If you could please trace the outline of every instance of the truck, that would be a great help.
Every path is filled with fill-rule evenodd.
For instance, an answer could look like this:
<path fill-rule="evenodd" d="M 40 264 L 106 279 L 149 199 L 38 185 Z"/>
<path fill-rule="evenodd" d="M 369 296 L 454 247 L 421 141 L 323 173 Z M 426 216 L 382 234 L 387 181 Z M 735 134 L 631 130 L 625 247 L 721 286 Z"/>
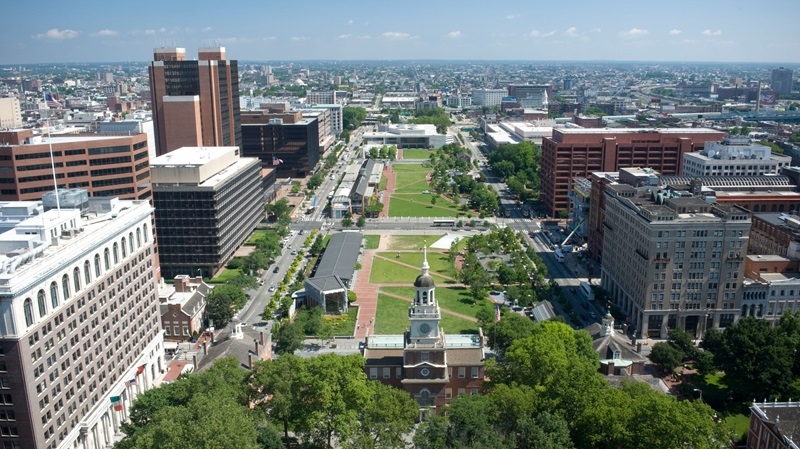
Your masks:
<path fill-rule="evenodd" d="M 561 250 L 562 249 L 556 249 L 555 254 L 556 260 L 561 263 L 564 263 L 564 255 Z"/>
<path fill-rule="evenodd" d="M 572 245 L 562 245 L 561 248 L 562 253 L 564 254 L 573 252 L 574 248 L 574 246 Z"/>

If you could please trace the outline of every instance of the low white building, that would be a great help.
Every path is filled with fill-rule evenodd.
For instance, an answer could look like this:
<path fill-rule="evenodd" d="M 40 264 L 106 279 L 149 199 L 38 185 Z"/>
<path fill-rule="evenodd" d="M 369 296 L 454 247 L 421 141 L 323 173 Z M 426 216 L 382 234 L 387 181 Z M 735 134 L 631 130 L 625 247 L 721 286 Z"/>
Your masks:
<path fill-rule="evenodd" d="M 401 149 L 410 148 L 439 148 L 447 143 L 447 136 L 442 134 L 438 134 L 436 130 L 436 126 L 431 124 L 421 124 L 401 125 L 392 124 L 388 125 L 380 125 L 377 132 L 368 132 L 363 135 L 363 140 L 365 145 L 394 145 Z"/>
<path fill-rule="evenodd" d="M 704 150 L 699 152 L 685 153 L 683 160 L 683 176 L 744 176 L 777 175 L 782 167 L 787 167 L 791 165 L 791 157 L 772 153 L 770 147 L 754 143 L 749 137 L 727 137 L 721 142 L 706 142 Z"/>
<path fill-rule="evenodd" d="M 475 89 L 473 92 L 472 104 L 479 106 L 495 107 L 500 106 L 503 97 L 507 95 L 507 89 Z"/>

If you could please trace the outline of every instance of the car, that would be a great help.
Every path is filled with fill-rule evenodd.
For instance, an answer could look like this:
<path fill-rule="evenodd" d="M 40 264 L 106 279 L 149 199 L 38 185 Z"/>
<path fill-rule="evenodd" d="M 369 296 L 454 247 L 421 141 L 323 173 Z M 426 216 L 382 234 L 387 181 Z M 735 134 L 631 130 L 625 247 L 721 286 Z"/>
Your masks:
<path fill-rule="evenodd" d="M 299 235 L 304 235 L 305 231 L 306 230 L 300 230 L 299 233 Z"/>
<path fill-rule="evenodd" d="M 277 285 L 273 284 L 269 287 L 268 291 L 270 292 L 274 292 L 276 290 L 276 286 Z"/>
<path fill-rule="evenodd" d="M 276 266 L 273 271 L 273 273 L 279 273 L 280 269 L 278 266 Z"/>
<path fill-rule="evenodd" d="M 432 193 L 428 190 L 424 190 L 420 193 L 425 194 L 430 194 Z"/>
<path fill-rule="evenodd" d="M 298 251 L 296 250 L 292 250 L 291 255 L 297 255 L 298 253 Z"/>

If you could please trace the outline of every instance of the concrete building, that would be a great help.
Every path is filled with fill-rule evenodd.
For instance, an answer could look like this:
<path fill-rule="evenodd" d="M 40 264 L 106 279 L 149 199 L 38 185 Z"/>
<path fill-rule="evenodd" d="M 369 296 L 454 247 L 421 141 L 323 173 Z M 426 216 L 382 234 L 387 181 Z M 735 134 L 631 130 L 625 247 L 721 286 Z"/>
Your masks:
<path fill-rule="evenodd" d="M 213 287 L 205 283 L 200 276 L 192 278 L 188 275 L 175 276 L 173 284 L 160 283 L 158 292 L 161 318 L 164 331 L 164 339 L 170 341 L 185 341 L 197 336 L 204 331 L 204 320 L 206 304 L 206 298 L 211 291 Z"/>
<path fill-rule="evenodd" d="M 397 125 L 392 124 L 387 125 L 378 125 L 378 132 L 365 132 L 363 136 L 364 145 L 394 145 L 401 149 L 414 148 L 439 148 L 448 143 L 447 136 L 442 134 L 438 134 L 435 125 L 427 124 Z"/>
<path fill-rule="evenodd" d="M 523 108 L 535 108 L 547 110 L 550 101 L 553 97 L 552 89 L 552 85 L 546 84 L 542 85 L 520 84 L 512 84 L 508 86 L 508 96 L 516 99 L 516 103 Z"/>
<path fill-rule="evenodd" d="M 199 48 L 197 61 L 187 60 L 185 48 L 158 48 L 154 50 L 154 60 L 149 65 L 149 77 L 158 156 L 182 147 L 217 146 L 241 146 L 238 64 L 236 60 L 227 60 L 225 47 Z"/>
<path fill-rule="evenodd" d="M 779 256 L 769 255 L 748 255 L 745 264 L 745 279 L 743 285 L 741 312 L 741 317 L 750 316 L 769 321 L 776 325 L 785 311 L 795 312 L 800 309 L 800 274 L 798 270 L 798 261 Z"/>
<path fill-rule="evenodd" d="M 745 176 L 776 175 L 780 173 L 782 167 L 787 167 L 791 165 L 791 157 L 772 153 L 770 147 L 754 143 L 749 137 L 732 137 L 728 136 L 721 142 L 707 142 L 703 150 L 698 152 L 687 153 L 683 155 L 683 176 Z"/>
<path fill-rule="evenodd" d="M 434 279 L 430 276 L 425 247 L 420 274 L 414 282 L 415 295 L 409 310 L 409 330 L 400 335 L 368 335 L 363 354 L 366 360 L 364 370 L 369 378 L 407 391 L 419 404 L 422 414 L 427 410 L 438 409 L 449 404 L 453 397 L 466 394 L 477 394 L 481 392 L 485 376 L 483 338 L 482 334 L 472 335 L 446 334 L 441 327 L 441 312 L 436 300 Z"/>
<path fill-rule="evenodd" d="M 473 98 L 472 103 L 476 106 L 499 107 L 503 98 L 507 93 L 506 89 L 476 89 L 472 91 Z"/>
<path fill-rule="evenodd" d="M 103 121 L 98 123 L 97 133 L 106 134 L 122 133 L 127 134 L 136 134 L 143 133 L 147 135 L 147 139 L 149 152 L 149 157 L 151 160 L 157 158 L 156 150 L 155 131 L 153 119 L 151 113 L 134 113 L 128 115 L 123 121 Z"/>
<path fill-rule="evenodd" d="M 571 203 L 571 210 L 569 218 L 571 222 L 568 226 L 574 230 L 574 234 L 577 239 L 572 241 L 578 241 L 587 240 L 589 233 L 590 198 L 591 192 L 592 182 L 585 178 L 575 178 L 573 190 L 569 195 Z"/>
<path fill-rule="evenodd" d="M 151 161 L 154 209 L 162 276 L 169 278 L 181 275 L 212 277 L 222 268 L 240 245 L 244 243 L 257 224 L 263 217 L 264 196 L 266 187 L 262 177 L 260 160 L 253 158 L 247 158 L 238 156 L 238 147 L 188 147 L 175 150 Z"/>
<path fill-rule="evenodd" d="M 603 241 L 602 286 L 640 332 L 641 337 L 666 338 L 669 329 L 680 328 L 699 339 L 709 327 L 724 328 L 739 319 L 745 257 L 747 253 L 751 223 L 749 210 L 734 206 L 713 205 L 700 198 L 675 191 L 632 186 L 625 184 L 611 184 L 604 187 L 606 196 Z"/>
<path fill-rule="evenodd" d="M 21 128 L 23 125 L 20 102 L 18 98 L 14 97 L 7 97 L 5 98 L 0 98 L 0 129 L 7 128 Z"/>
<path fill-rule="evenodd" d="M 306 99 L 308 104 L 338 104 L 337 91 L 321 91 L 309 90 L 307 92 Z"/>
<path fill-rule="evenodd" d="M 362 239 L 362 234 L 353 232 L 342 232 L 332 235 L 318 264 L 312 276 L 305 281 L 306 299 L 309 307 L 322 307 L 326 314 L 334 314 L 347 313 L 349 302 L 347 293 L 353 286 L 355 266 L 358 262 Z"/>
<path fill-rule="evenodd" d="M 704 149 L 705 142 L 721 141 L 726 133 L 704 128 L 670 128 L 654 130 L 631 128 L 605 129 L 566 129 L 554 129 L 552 137 L 545 137 L 542 142 L 541 187 L 542 202 L 550 215 L 556 215 L 562 211 L 566 212 L 569 206 L 569 195 L 574 177 L 588 177 L 591 172 L 614 172 L 623 167 L 648 167 L 665 174 L 681 174 L 683 154 Z"/>
<path fill-rule="evenodd" d="M 750 407 L 751 413 L 746 445 L 746 449 L 798 449 L 798 441 L 800 441 L 800 402 L 766 402 L 760 403 L 755 403 Z"/>
<path fill-rule="evenodd" d="M 331 110 L 322 108 L 314 109 L 302 109 L 301 112 L 304 120 L 316 120 L 318 129 L 320 154 L 322 155 L 332 148 L 335 138 L 331 131 Z"/>
<path fill-rule="evenodd" d="M 793 259 L 800 259 L 800 216 L 794 214 L 780 213 L 752 213 L 751 244 L 749 248 L 749 254 L 762 255 L 772 255 L 786 257 Z"/>
<path fill-rule="evenodd" d="M 343 108 L 341 104 L 311 104 L 309 105 L 299 105 L 300 108 L 305 109 L 312 109 L 310 110 L 323 109 L 328 110 L 330 113 L 329 124 L 330 122 L 330 132 L 334 137 L 338 137 L 343 130 Z"/>
<path fill-rule="evenodd" d="M 781 67 L 777 69 L 773 69 L 770 88 L 782 96 L 791 94 L 793 87 L 793 70 Z"/>
<path fill-rule="evenodd" d="M 78 209 L 44 210 L 39 202 L 9 202 L 0 207 L 7 230 L 0 235 L 4 255 L 0 264 L 0 339 L 3 430 L 0 434 L 0 447 L 47 449 L 92 449 L 112 446 L 127 417 L 127 411 L 138 394 L 154 386 L 154 381 L 165 368 L 163 357 L 164 349 L 156 289 L 158 275 L 151 224 L 152 208 L 148 202 L 89 197 Z"/>
<path fill-rule="evenodd" d="M 303 118 L 301 111 L 286 111 L 282 112 L 273 109 L 258 111 L 247 111 L 242 114 L 242 155 L 248 157 L 256 157 L 261 160 L 262 166 L 274 168 L 278 177 L 304 177 L 316 170 L 322 153 L 319 143 L 319 124 L 317 120 L 312 118 Z"/>
<path fill-rule="evenodd" d="M 44 193 L 54 189 L 54 176 L 50 153 L 52 147 L 54 165 L 59 189 L 78 188 L 87 190 L 91 196 L 115 196 L 125 199 L 149 199 L 151 195 L 147 134 L 122 135 L 102 134 L 80 134 L 44 136 L 34 134 L 32 130 L 0 132 L 0 170 L 5 171 L 0 181 L 0 201 L 39 200 Z"/>
<path fill-rule="evenodd" d="M 779 175 L 768 175 L 766 176 L 701 176 L 697 177 L 675 176 L 660 176 L 660 183 L 689 191 L 695 190 L 708 201 L 723 204 L 734 204 L 745 208 L 752 212 L 793 212 L 800 209 L 800 193 L 795 182 L 791 177 Z"/>

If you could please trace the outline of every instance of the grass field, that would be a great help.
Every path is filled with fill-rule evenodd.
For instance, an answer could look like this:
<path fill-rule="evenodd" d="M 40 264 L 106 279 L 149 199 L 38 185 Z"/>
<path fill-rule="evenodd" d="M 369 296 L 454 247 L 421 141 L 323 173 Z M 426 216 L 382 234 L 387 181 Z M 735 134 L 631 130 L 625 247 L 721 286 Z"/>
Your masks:
<path fill-rule="evenodd" d="M 239 269 L 232 270 L 227 268 L 222 271 L 218 277 L 213 278 L 208 281 L 210 283 L 219 284 L 224 283 L 233 278 L 241 274 L 241 270 Z"/>
<path fill-rule="evenodd" d="M 356 322 L 358 307 L 351 306 L 348 310 L 348 314 L 337 316 L 325 316 L 326 323 L 331 327 L 331 335 L 336 336 L 352 336 L 354 333 Z"/>
<path fill-rule="evenodd" d="M 403 159 L 423 159 L 428 160 L 433 151 L 422 149 L 403 149 Z"/>
<path fill-rule="evenodd" d="M 428 252 L 428 261 L 432 273 L 437 273 L 445 276 L 452 277 L 453 275 L 452 265 L 450 263 L 446 254 L 432 252 Z M 420 266 L 422 262 L 422 252 L 407 253 L 381 252 L 379 255 L 394 260 L 414 266 Z M 428 240 L 426 244 L 430 245 L 434 240 Z M 400 258 L 396 258 L 397 254 L 399 254 Z"/>
<path fill-rule="evenodd" d="M 248 240 L 245 244 L 248 245 L 255 245 L 256 241 L 261 238 L 268 234 L 273 233 L 276 231 L 272 230 L 261 229 L 259 230 L 255 230 L 252 236 Z"/>
<path fill-rule="evenodd" d="M 427 173 L 431 169 L 426 168 L 421 164 L 392 164 L 392 170 L 397 173 L 408 172 L 418 172 L 422 171 Z"/>
<path fill-rule="evenodd" d="M 478 304 L 473 304 L 467 289 L 459 287 L 451 287 L 437 286 L 435 293 L 435 297 L 437 302 L 441 308 L 467 316 L 474 317 L 477 312 L 480 308 Z M 401 296 L 412 299 L 415 293 L 414 287 L 381 287 L 381 291 Z"/>
<path fill-rule="evenodd" d="M 365 249 L 377 249 L 380 243 L 381 236 L 379 235 L 364 235 L 363 237 L 366 242 L 365 243 Z"/>
<path fill-rule="evenodd" d="M 388 250 L 414 250 L 421 249 L 426 242 L 429 244 L 438 240 L 444 235 L 442 234 L 431 234 L 429 235 L 395 235 L 389 236 Z"/>
<path fill-rule="evenodd" d="M 461 212 L 454 208 L 439 205 L 442 201 L 434 206 L 429 204 L 425 205 L 403 199 L 402 195 L 392 195 L 388 213 L 390 217 L 457 217 Z"/>
<path fill-rule="evenodd" d="M 418 268 L 412 268 L 397 264 L 391 261 L 379 258 L 375 258 L 372 263 L 372 269 L 370 275 L 370 283 L 405 283 L 412 284 L 420 272 Z M 437 283 L 445 284 L 447 280 L 432 272 L 432 276 Z"/>
<path fill-rule="evenodd" d="M 402 333 L 409 327 L 408 312 L 410 302 L 379 293 L 375 327 L 375 334 L 398 334 Z M 476 333 L 478 328 L 478 324 L 464 319 L 443 313 L 442 315 L 441 324 L 442 329 L 449 334 L 472 333 Z"/>

